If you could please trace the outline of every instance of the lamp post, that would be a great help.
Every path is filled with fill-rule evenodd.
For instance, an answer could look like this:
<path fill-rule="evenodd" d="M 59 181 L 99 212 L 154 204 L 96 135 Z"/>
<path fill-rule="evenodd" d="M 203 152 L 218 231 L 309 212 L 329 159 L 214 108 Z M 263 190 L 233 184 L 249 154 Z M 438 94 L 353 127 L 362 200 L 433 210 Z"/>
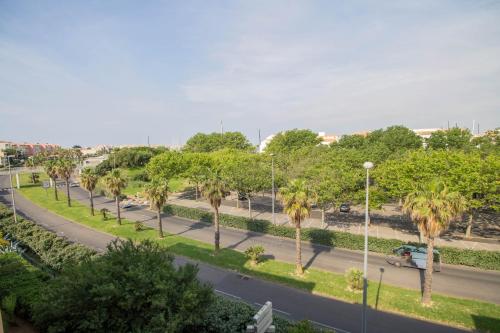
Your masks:
<path fill-rule="evenodd" d="M 367 271 L 368 249 L 368 231 L 369 209 L 369 170 L 374 166 L 372 162 L 367 161 L 362 165 L 366 170 L 366 192 L 365 215 L 365 226 L 364 249 L 363 277 L 363 300 L 362 323 L 362 333 L 367 333 Z"/>
<path fill-rule="evenodd" d="M 275 193 L 274 174 L 274 155 L 272 152 L 270 155 L 272 159 L 272 221 L 274 225 L 275 223 Z"/>
<path fill-rule="evenodd" d="M 14 193 L 12 179 L 11 167 L 10 162 L 10 158 L 14 156 L 15 155 L 7 155 L 8 166 L 9 172 L 10 188 L 12 204 L 14 216 L 14 220 L 17 224 L 17 215 L 16 210 Z"/>

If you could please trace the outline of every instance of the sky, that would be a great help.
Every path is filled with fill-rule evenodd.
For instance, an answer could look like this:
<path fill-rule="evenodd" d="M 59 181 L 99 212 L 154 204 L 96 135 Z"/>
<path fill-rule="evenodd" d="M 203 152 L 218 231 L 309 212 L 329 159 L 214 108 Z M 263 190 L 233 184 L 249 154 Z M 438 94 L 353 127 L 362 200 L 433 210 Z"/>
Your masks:
<path fill-rule="evenodd" d="M 148 135 L 152 144 L 179 145 L 195 133 L 220 131 L 221 120 L 225 131 L 241 131 L 256 145 L 260 129 L 262 137 L 285 129 L 303 128 L 335 134 L 345 134 L 399 124 L 412 128 L 433 128 L 454 125 L 471 128 L 474 120 L 481 130 L 500 126 L 500 1 L 425 0 L 363 1 L 308 0 L 300 1 L 259 0 L 245 1 L 160 1 L 94 0 L 76 1 L 0 0 L 0 140 L 58 143 L 65 146 L 107 144 L 146 144 Z"/>

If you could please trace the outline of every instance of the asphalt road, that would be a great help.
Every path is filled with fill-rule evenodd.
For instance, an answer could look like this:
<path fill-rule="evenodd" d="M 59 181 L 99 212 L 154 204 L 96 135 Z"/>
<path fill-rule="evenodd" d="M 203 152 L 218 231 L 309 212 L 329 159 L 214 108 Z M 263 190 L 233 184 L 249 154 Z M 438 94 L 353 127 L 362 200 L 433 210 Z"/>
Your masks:
<path fill-rule="evenodd" d="M 465 298 L 477 299 L 500 304 L 500 272 L 481 270 L 451 265 L 443 265 L 441 272 L 433 274 L 433 291 L 443 294 Z M 265 235 L 257 233 L 227 228 L 221 228 L 221 246 L 243 251 L 251 245 L 260 244 L 265 248 L 267 257 L 289 262 L 295 262 L 295 244 L 294 240 Z M 363 256 L 361 252 L 333 248 L 304 242 L 302 256 L 304 267 L 314 267 L 343 274 L 349 267 L 356 267 L 362 270 Z M 387 263 L 384 256 L 375 254 L 369 254 L 368 277 L 372 280 L 398 286 L 420 290 L 423 283 L 423 271 L 410 268 L 398 268 Z M 209 224 L 171 216 L 163 216 L 163 229 L 175 234 L 209 243 L 213 243 L 213 229 Z M 148 210 L 143 207 L 135 207 L 122 210 L 123 216 L 129 219 L 142 221 L 153 227 L 157 227 L 156 220 L 156 213 Z M 115 213 L 116 209 L 114 201 L 102 196 L 96 196 L 95 203 L 97 210 L 104 207 Z M 88 193 L 80 188 L 71 188 L 72 197 L 88 205 Z"/>
<path fill-rule="evenodd" d="M 244 301 L 257 306 L 264 303 L 268 300 L 272 302 L 275 313 L 294 320 L 308 319 L 323 327 L 336 328 L 338 332 L 359 332 L 361 328 L 361 306 L 315 295 L 282 285 L 248 277 L 244 277 L 239 274 L 201 263 L 197 263 L 199 268 L 199 278 L 213 285 L 216 292 L 231 298 Z M 19 214 L 73 241 L 87 245 L 102 251 L 114 237 L 69 221 L 35 205 L 21 196 L 16 195 L 16 204 Z M 464 330 L 425 321 L 410 318 L 373 309 L 368 310 L 368 326 L 369 332 L 422 332 L 430 333 L 465 332 Z M 0 201 L 10 204 L 10 196 L 7 190 L 0 190 Z M 181 264 L 192 261 L 177 256 L 176 263 Z"/>

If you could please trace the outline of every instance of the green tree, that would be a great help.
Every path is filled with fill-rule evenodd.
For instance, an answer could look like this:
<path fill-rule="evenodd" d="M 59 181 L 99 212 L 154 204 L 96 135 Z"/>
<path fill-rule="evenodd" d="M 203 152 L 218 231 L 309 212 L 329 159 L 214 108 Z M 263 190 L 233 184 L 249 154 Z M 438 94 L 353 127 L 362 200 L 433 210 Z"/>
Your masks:
<path fill-rule="evenodd" d="M 200 186 L 203 181 L 207 176 L 207 174 L 211 167 L 212 163 L 211 156 L 207 153 L 190 153 L 188 152 L 183 154 L 186 165 L 184 170 L 183 175 L 188 178 L 190 182 L 194 185 L 195 189 L 195 200 L 198 200 L 200 190 Z"/>
<path fill-rule="evenodd" d="M 241 132 L 226 132 L 222 134 L 213 132 L 209 134 L 199 133 L 188 139 L 183 149 L 185 152 L 212 152 L 226 148 L 229 149 L 243 150 L 248 151 L 253 148 L 247 138 Z"/>
<path fill-rule="evenodd" d="M 67 199 L 67 204 L 69 208 L 71 206 L 70 187 L 69 181 L 73 172 L 75 168 L 75 165 L 71 159 L 65 158 L 60 158 L 60 159 L 56 161 L 56 167 L 57 173 L 59 178 L 61 178 L 65 180 Z"/>
<path fill-rule="evenodd" d="M 117 211 L 117 221 L 119 225 L 121 225 L 120 206 L 120 196 L 122 191 L 127 185 L 127 181 L 125 177 L 121 173 L 119 169 L 114 169 L 108 173 L 104 179 L 104 182 L 107 189 L 114 197 L 115 199 Z"/>
<path fill-rule="evenodd" d="M 173 263 L 174 257 L 163 247 L 149 241 L 136 244 L 129 241 L 116 241 L 108 246 L 107 252 L 93 260 L 85 261 L 78 265 L 68 267 L 46 284 L 40 300 L 35 306 L 33 316 L 35 324 L 46 332 L 191 332 L 195 332 L 204 325 L 205 316 L 214 298 L 211 287 L 198 281 L 197 276 L 198 268 L 194 265 L 189 264 L 176 268 Z"/>
<path fill-rule="evenodd" d="M 301 222 L 310 215 L 313 195 L 303 179 L 295 179 L 290 182 L 287 187 L 280 188 L 279 196 L 284 208 L 283 209 L 284 213 L 286 213 L 290 219 L 295 224 L 296 232 L 296 272 L 299 276 L 303 274 L 303 270 L 301 258 Z"/>
<path fill-rule="evenodd" d="M 162 226 L 161 213 L 162 209 L 166 202 L 168 198 L 168 192 L 169 188 L 168 184 L 168 180 L 164 179 L 154 179 L 146 186 L 145 191 L 146 196 L 150 202 L 152 207 L 156 209 L 157 213 L 158 229 L 160 238 L 164 238 Z"/>
<path fill-rule="evenodd" d="M 425 185 L 421 186 L 409 194 L 406 198 L 403 207 L 404 211 L 408 213 L 414 222 L 424 234 L 427 239 L 427 260 L 422 301 L 424 305 L 431 305 L 432 278 L 434 253 L 434 238 L 438 236 L 447 229 L 450 223 L 462 213 L 465 208 L 465 199 L 457 192 L 450 192 L 442 182 L 435 180 Z"/>
<path fill-rule="evenodd" d="M 313 147 L 319 144 L 321 140 L 318 135 L 310 130 L 304 129 L 295 129 L 283 132 L 282 132 L 275 135 L 271 141 L 267 146 L 265 150 L 266 153 L 272 153 L 277 155 L 286 154 L 290 153 L 304 147 Z"/>
<path fill-rule="evenodd" d="M 411 130 L 403 126 L 390 126 L 385 129 L 382 133 L 380 137 L 377 141 L 383 143 L 388 149 L 392 151 L 405 150 L 418 149 L 422 147 L 422 139 Z M 368 134 L 368 140 L 370 141 L 372 134 Z"/>
<path fill-rule="evenodd" d="M 90 206 L 91 214 L 93 217 L 95 215 L 94 208 L 93 196 L 93 192 L 96 186 L 99 179 L 99 177 L 93 168 L 84 168 L 80 176 L 82 187 L 86 189 L 89 193 Z"/>
<path fill-rule="evenodd" d="M 25 167 L 29 168 L 31 171 L 31 181 L 33 184 L 37 183 L 38 178 L 38 174 L 35 171 L 36 166 L 37 168 L 37 159 L 33 156 L 31 156 L 25 160 Z"/>
<path fill-rule="evenodd" d="M 427 139 L 427 147 L 431 149 L 468 149 L 472 148 L 471 139 L 472 141 L 472 135 L 468 129 L 463 129 L 456 127 L 446 130 L 438 131 L 432 133 L 429 139 Z"/>
<path fill-rule="evenodd" d="M 343 148 L 351 148 L 358 149 L 362 148 L 365 144 L 366 140 L 366 137 L 362 135 L 356 134 L 352 134 L 354 135 L 343 135 L 338 142 L 339 143 L 334 143 L 331 145 L 336 146 Z"/>
<path fill-rule="evenodd" d="M 151 179 L 156 178 L 164 179 L 169 180 L 178 176 L 184 172 L 186 168 L 186 162 L 184 158 L 183 154 L 177 151 L 167 151 L 152 158 L 146 166 L 146 170 L 148 175 Z"/>
<path fill-rule="evenodd" d="M 223 159 L 222 170 L 223 176 L 227 181 L 228 187 L 238 193 L 238 197 L 241 195 L 247 198 L 248 202 L 249 217 L 252 218 L 252 200 L 255 194 L 271 187 L 271 175 L 270 164 L 266 158 L 261 155 L 250 153 L 234 151 L 228 151 Z M 237 198 L 237 203 L 239 202 L 239 198 Z"/>
<path fill-rule="evenodd" d="M 223 180 L 219 172 L 216 171 L 211 173 L 211 174 L 204 182 L 202 189 L 203 194 L 210 204 L 214 211 L 214 235 L 215 253 L 217 254 L 220 248 L 220 242 L 219 209 L 223 199 L 226 197 L 228 192 L 226 183 Z"/>
<path fill-rule="evenodd" d="M 58 200 L 57 181 L 58 175 L 57 164 L 55 160 L 47 160 L 44 165 L 45 171 L 52 181 L 53 182 L 54 190 L 55 200 Z"/>

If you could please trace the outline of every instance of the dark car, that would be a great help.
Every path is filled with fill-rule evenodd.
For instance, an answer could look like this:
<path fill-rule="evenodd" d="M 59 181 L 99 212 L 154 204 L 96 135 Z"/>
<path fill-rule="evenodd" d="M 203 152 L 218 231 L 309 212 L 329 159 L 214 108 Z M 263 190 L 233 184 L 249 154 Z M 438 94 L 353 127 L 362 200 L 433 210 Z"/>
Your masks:
<path fill-rule="evenodd" d="M 391 264 L 397 267 L 409 267 L 421 269 L 426 269 L 427 263 L 427 248 L 421 247 L 418 248 L 414 246 L 410 245 L 403 245 L 393 250 L 394 255 L 386 257 L 386 261 Z M 433 270 L 437 272 L 441 271 L 441 259 L 440 254 L 438 250 L 434 249 L 433 254 L 434 254 L 433 259 L 434 261 L 433 266 Z"/>
<path fill-rule="evenodd" d="M 340 205 L 339 210 L 340 212 L 345 213 L 349 213 L 350 211 L 350 205 L 346 203 L 344 203 Z"/>

